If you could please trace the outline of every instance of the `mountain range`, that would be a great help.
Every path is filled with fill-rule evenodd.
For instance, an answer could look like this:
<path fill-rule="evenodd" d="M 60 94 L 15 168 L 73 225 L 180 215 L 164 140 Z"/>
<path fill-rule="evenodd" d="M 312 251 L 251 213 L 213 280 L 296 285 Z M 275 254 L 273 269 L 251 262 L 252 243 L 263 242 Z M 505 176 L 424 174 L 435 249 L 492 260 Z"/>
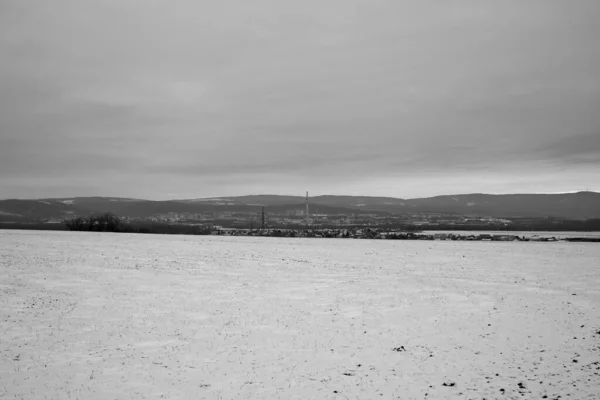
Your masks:
<path fill-rule="evenodd" d="M 549 217 L 569 219 L 583 219 L 600 218 L 600 193 L 592 192 L 579 192 L 556 194 L 471 194 L 449 195 L 425 198 L 405 199 L 389 197 L 347 196 L 324 195 L 309 198 L 311 213 L 316 212 L 328 214 L 370 214 L 389 215 L 426 213 L 441 213 L 480 216 L 509 217 Z M 239 212 L 254 212 L 261 206 L 265 206 L 268 212 L 284 211 L 288 209 L 303 209 L 305 202 L 304 196 L 259 195 L 244 196 L 156 201 L 138 199 L 107 197 L 84 197 L 41 199 L 16 199 L 0 200 L 0 221 L 19 221 L 63 218 L 72 215 L 85 215 L 96 213 L 110 212 L 120 216 L 139 217 L 148 217 L 156 214 L 175 213 L 195 213 L 224 211 Z"/>

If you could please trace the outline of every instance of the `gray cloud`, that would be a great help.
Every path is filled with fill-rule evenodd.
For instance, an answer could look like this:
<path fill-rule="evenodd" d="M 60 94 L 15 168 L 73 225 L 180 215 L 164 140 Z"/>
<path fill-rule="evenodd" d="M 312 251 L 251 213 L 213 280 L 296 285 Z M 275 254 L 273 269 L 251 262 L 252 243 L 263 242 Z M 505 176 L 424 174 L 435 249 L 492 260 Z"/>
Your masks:
<path fill-rule="evenodd" d="M 549 191 L 575 190 L 594 185 L 600 169 L 598 138 L 600 134 L 600 48 L 597 44 L 599 2 L 590 0 L 569 4 L 559 0 L 501 1 L 463 0 L 445 3 L 410 0 L 381 1 L 339 0 L 292 2 L 277 0 L 179 1 L 175 3 L 133 0 L 27 2 L 7 0 L 0 7 L 0 197 L 47 196 L 64 189 L 64 195 L 100 194 L 160 198 L 179 194 L 191 197 L 266 192 L 289 193 L 311 190 L 325 193 L 384 194 L 405 197 L 453 192 Z"/>
<path fill-rule="evenodd" d="M 596 132 L 579 135 L 557 140 L 540 149 L 542 155 L 550 159 L 562 161 L 565 165 L 576 164 L 581 164 L 600 165 L 600 130 Z"/>

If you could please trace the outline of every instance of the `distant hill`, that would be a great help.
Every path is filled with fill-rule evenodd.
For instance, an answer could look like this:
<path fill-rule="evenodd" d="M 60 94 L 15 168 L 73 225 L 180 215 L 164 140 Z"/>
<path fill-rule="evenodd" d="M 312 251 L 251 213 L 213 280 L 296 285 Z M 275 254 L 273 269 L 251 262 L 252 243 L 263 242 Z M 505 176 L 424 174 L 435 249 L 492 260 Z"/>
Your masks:
<path fill-rule="evenodd" d="M 0 221 L 5 220 L 14 220 L 18 221 L 22 220 L 39 219 L 47 219 L 62 215 L 67 216 L 81 210 L 77 208 L 60 202 L 55 200 L 4 200 L 0 202 Z"/>
<path fill-rule="evenodd" d="M 596 218 L 600 217 L 600 193 L 588 192 L 580 192 L 576 193 L 556 194 L 517 194 L 501 195 L 473 194 L 450 196 L 442 196 L 420 199 L 412 199 L 406 202 L 407 206 L 427 212 L 434 212 L 438 210 L 463 214 L 490 215 L 501 217 L 560 217 L 570 219 L 577 219 Z"/>
<path fill-rule="evenodd" d="M 248 204 L 253 205 L 278 205 L 304 203 L 306 197 L 298 196 L 266 195 L 246 195 L 248 196 L 212 198 L 208 198 L 185 200 L 180 200 L 178 201 L 192 204 L 207 203 L 221 205 Z"/>
<path fill-rule="evenodd" d="M 386 197 L 352 196 L 341 196 L 323 195 L 309 198 L 311 213 L 317 210 L 322 213 L 335 214 L 395 214 L 438 213 L 483 216 L 510 217 L 555 217 L 569 219 L 600 218 L 600 193 L 590 192 L 559 194 L 510 194 L 506 195 L 470 194 L 439 196 L 427 198 L 409 199 Z M 147 217 L 154 214 L 179 213 L 198 213 L 216 211 L 243 212 L 258 212 L 262 204 L 272 212 L 282 212 L 286 210 L 303 209 L 305 201 L 303 196 L 252 195 L 248 196 L 159 201 L 139 199 L 104 197 L 86 197 L 26 200 L 0 200 L 0 221 L 10 221 L 58 219 L 74 215 L 86 215 L 94 213 L 111 212 L 118 215 L 134 217 Z"/>
<path fill-rule="evenodd" d="M 465 215 L 508 217 L 555 217 L 573 219 L 600 218 L 600 193 L 592 192 L 580 192 L 576 193 L 552 194 L 512 194 L 502 195 L 480 194 L 469 194 L 438 196 L 428 198 L 406 199 L 387 197 L 349 196 L 336 196 L 328 195 L 312 197 L 308 200 L 312 204 L 319 204 L 356 209 L 364 212 L 379 211 L 393 214 L 414 213 L 449 213 Z M 301 196 L 256 195 L 257 196 L 225 197 L 214 199 L 199 199 L 186 201 L 204 202 L 206 204 L 262 204 L 266 205 L 301 204 L 306 200 Z"/>

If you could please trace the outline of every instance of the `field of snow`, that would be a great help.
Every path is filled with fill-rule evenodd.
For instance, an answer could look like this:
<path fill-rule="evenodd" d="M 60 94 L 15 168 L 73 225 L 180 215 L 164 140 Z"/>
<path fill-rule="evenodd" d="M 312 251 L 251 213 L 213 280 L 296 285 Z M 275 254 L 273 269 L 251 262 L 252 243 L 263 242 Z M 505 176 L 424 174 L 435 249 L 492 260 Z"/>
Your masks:
<path fill-rule="evenodd" d="M 590 232 L 546 231 L 476 231 L 446 230 L 432 231 L 426 230 L 422 233 L 429 234 L 439 234 L 443 233 L 450 234 L 459 234 L 464 236 L 475 235 L 475 236 L 484 234 L 495 235 L 518 235 L 516 236 L 531 238 L 535 236 L 544 237 L 554 237 L 558 239 L 567 238 L 600 238 L 600 232 Z"/>
<path fill-rule="evenodd" d="M 575 243 L 403 241 L 151 235 L 20 231 L 0 231 L 0 398 L 46 399 L 558 399 L 600 399 L 600 244 Z"/>

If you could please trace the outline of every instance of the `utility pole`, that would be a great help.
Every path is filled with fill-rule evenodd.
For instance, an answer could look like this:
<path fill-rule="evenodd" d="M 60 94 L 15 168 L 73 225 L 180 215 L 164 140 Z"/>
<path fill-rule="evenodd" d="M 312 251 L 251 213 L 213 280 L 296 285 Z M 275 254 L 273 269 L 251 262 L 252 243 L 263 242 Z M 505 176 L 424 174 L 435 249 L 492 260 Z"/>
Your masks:
<path fill-rule="evenodd" d="M 261 229 L 264 230 L 265 228 L 265 217 L 264 204 L 262 207 L 262 214 L 261 225 Z"/>

